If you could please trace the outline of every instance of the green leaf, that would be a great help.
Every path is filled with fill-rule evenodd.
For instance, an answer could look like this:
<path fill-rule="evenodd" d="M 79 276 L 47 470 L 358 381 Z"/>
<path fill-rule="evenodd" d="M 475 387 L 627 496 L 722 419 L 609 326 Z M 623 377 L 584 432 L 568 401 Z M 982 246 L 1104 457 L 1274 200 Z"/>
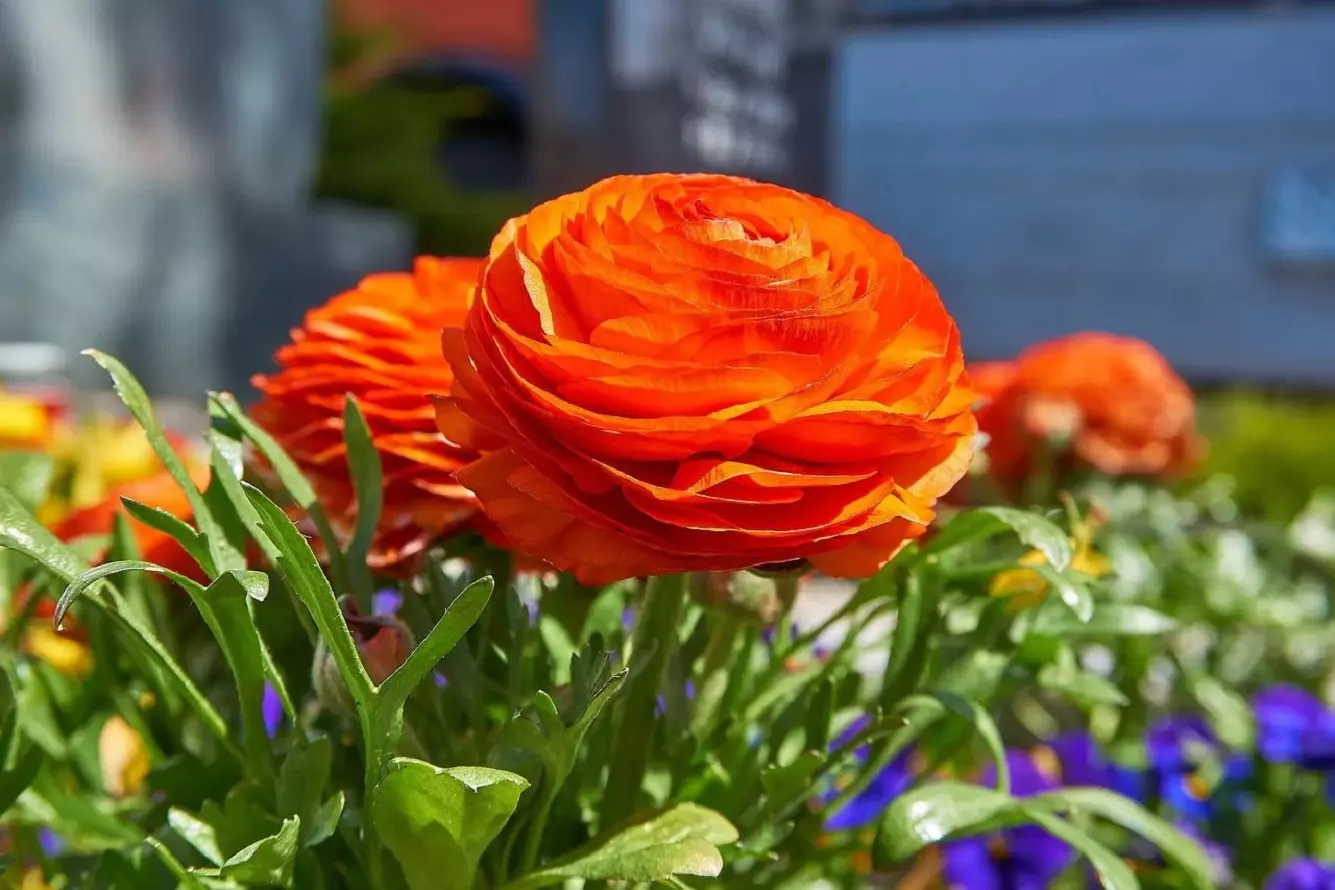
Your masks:
<path fill-rule="evenodd" d="M 760 781 L 767 795 L 766 812 L 780 813 L 807 797 L 819 776 L 819 772 L 825 762 L 825 757 L 819 750 L 806 750 L 791 762 L 781 766 L 773 765 L 767 767 L 760 773 Z"/>
<path fill-rule="evenodd" d="M 368 714 L 375 691 L 335 595 L 310 545 L 282 510 L 257 489 L 246 483 L 245 491 L 256 509 L 263 533 L 274 543 L 280 554 L 275 563 L 275 569 L 287 582 L 310 614 L 331 654 L 359 712 Z"/>
<path fill-rule="evenodd" d="M 1072 558 L 1073 552 L 1068 535 L 1059 526 L 1034 512 L 1004 507 L 982 507 L 961 512 L 934 538 L 922 548 L 921 554 L 925 556 L 942 553 L 959 546 L 984 540 L 1009 531 L 1015 533 L 1022 543 L 1041 552 L 1050 566 L 1059 572 L 1065 570 Z"/>
<path fill-rule="evenodd" d="M 908 577 L 901 594 L 889 659 L 883 676 L 880 697 L 881 708 L 892 708 L 917 687 L 926 668 L 935 629 L 940 620 L 939 587 L 920 572 L 911 572 Z"/>
<path fill-rule="evenodd" d="M 448 607 L 425 637 L 380 687 L 383 706 L 400 708 L 418 684 L 430 674 L 440 660 L 453 649 L 480 617 L 492 595 L 494 580 L 487 575 L 469 584 Z"/>
<path fill-rule="evenodd" d="M 292 871 L 298 847 L 300 821 L 296 816 L 285 819 L 278 833 L 254 842 L 227 859 L 217 871 L 217 877 L 251 883 L 288 887 L 292 886 Z"/>
<path fill-rule="evenodd" d="M 1010 774 L 1003 741 L 999 730 L 993 718 L 976 702 L 970 701 L 948 692 L 936 691 L 927 696 L 940 702 L 943 706 L 966 722 L 986 744 L 992 757 L 996 772 L 999 791 L 1004 794 L 1010 794 Z"/>
<path fill-rule="evenodd" d="M 73 579 L 86 570 L 87 566 L 72 550 L 43 527 L 10 491 L 0 486 L 0 547 L 24 554 L 66 581 Z"/>
<path fill-rule="evenodd" d="M 1099 705 L 1125 706 L 1129 701 L 1116 685 L 1100 677 L 1087 673 L 1072 665 L 1066 664 L 1049 664 L 1039 671 L 1037 678 L 1038 685 L 1042 688 L 1069 698 L 1075 704 L 1086 709 Z"/>
<path fill-rule="evenodd" d="M 1252 711 L 1245 699 L 1209 674 L 1193 672 L 1186 678 L 1189 691 L 1204 711 L 1224 744 L 1244 750 L 1251 748 L 1255 732 L 1255 723 Z"/>
<path fill-rule="evenodd" d="M 173 807 L 168 812 L 167 822 L 179 836 L 186 841 L 207 860 L 217 866 L 221 866 L 225 859 L 214 826 L 195 816 L 181 809 Z"/>
<path fill-rule="evenodd" d="M 33 782 L 45 761 L 45 755 L 41 748 L 31 744 L 22 745 L 21 752 L 11 764 L 6 764 L 0 772 L 0 814 L 4 813 Z"/>
<path fill-rule="evenodd" d="M 266 675 L 266 659 L 252 610 L 251 599 L 262 600 L 268 586 L 268 576 L 260 572 L 229 572 L 220 575 L 205 591 L 195 584 L 186 588 L 205 622 L 212 632 L 234 677 L 242 719 L 242 736 L 252 778 L 266 783 L 273 777 L 271 749 L 263 717 L 263 700 Z"/>
<path fill-rule="evenodd" d="M 172 448 L 153 410 L 150 400 L 140 384 L 124 365 L 115 358 L 95 350 L 88 350 L 84 353 L 94 359 L 112 378 L 114 387 L 121 400 L 144 431 L 151 446 L 190 504 L 195 521 L 207 543 L 211 563 L 205 567 L 210 577 L 227 570 L 245 568 L 244 555 L 229 542 L 224 531 L 215 519 L 202 494 L 193 482 L 185 465 Z"/>
<path fill-rule="evenodd" d="M 304 835 L 325 830 L 329 827 L 319 822 L 326 787 L 330 780 L 332 761 L 332 747 L 327 736 L 319 735 L 308 741 L 301 736 L 289 752 L 279 772 L 276 797 L 278 814 L 283 817 L 296 815 L 300 817 Z M 307 845 L 311 838 L 303 836 L 303 845 Z M 341 800 L 338 809 L 341 813 Z"/>
<path fill-rule="evenodd" d="M 1145 838 L 1162 850 L 1166 857 L 1175 864 L 1195 887 L 1205 890 L 1214 886 L 1213 870 L 1208 856 L 1196 841 L 1154 815 L 1135 802 L 1105 789 L 1076 787 L 1027 798 L 1024 802 L 1027 809 L 1043 808 L 1074 813 L 1090 813 L 1111 821 Z"/>
<path fill-rule="evenodd" d="M 312 486 L 296 464 L 273 437 L 248 417 L 232 395 L 228 393 L 210 393 L 211 413 L 216 408 L 221 414 L 234 423 L 257 448 L 271 467 L 289 496 L 310 516 L 323 542 L 331 576 L 338 589 L 348 590 L 347 574 L 340 543 Z"/>
<path fill-rule="evenodd" d="M 24 508 L 35 511 L 44 501 L 54 475 L 55 463 L 52 457 L 44 453 L 17 451 L 0 451 L 0 488 L 8 489 Z"/>
<path fill-rule="evenodd" d="M 258 515 L 246 495 L 241 483 L 244 477 L 242 429 L 224 411 L 215 399 L 209 401 L 210 427 L 207 438 L 211 446 L 210 461 L 211 472 L 210 485 L 204 496 L 220 520 L 224 518 L 235 547 L 244 553 L 246 535 L 253 539 L 270 562 L 277 558 L 277 549 L 260 528 Z"/>
<path fill-rule="evenodd" d="M 632 642 L 632 657 L 638 659 L 648 651 L 643 666 L 630 675 L 626 695 L 618 707 L 612 757 L 600 817 L 603 825 L 620 823 L 637 809 L 654 739 L 655 705 L 673 654 L 678 647 L 681 619 L 686 600 L 685 575 L 661 575 L 649 578 L 646 584 L 644 608 L 637 621 Z"/>
<path fill-rule="evenodd" d="M 368 565 L 368 557 L 383 507 L 383 484 L 381 460 L 365 418 L 353 397 L 350 393 L 346 398 L 344 412 L 344 436 L 357 507 L 357 521 L 354 535 L 348 546 L 346 556 L 350 582 L 355 593 L 368 604 L 372 591 L 372 581 Z"/>
<path fill-rule="evenodd" d="M 335 834 L 345 805 L 345 796 L 343 791 L 339 791 L 328 799 L 313 813 L 311 827 L 307 830 L 303 830 L 302 846 L 307 848 L 316 846 Z"/>
<path fill-rule="evenodd" d="M 509 820 L 528 781 L 510 772 L 480 767 L 439 768 L 415 759 L 397 758 L 391 762 L 387 773 L 375 789 L 370 810 L 379 836 L 401 866 L 410 890 L 436 890 L 447 877 L 455 886 L 471 887 L 481 856 Z"/>
<path fill-rule="evenodd" d="M 250 765 L 257 778 L 272 777 L 270 749 L 262 714 L 265 662 L 261 641 L 249 605 L 250 599 L 263 599 L 267 593 L 268 577 L 262 572 L 243 571 L 224 573 L 206 589 L 191 579 L 152 563 L 139 560 L 121 560 L 92 568 L 70 584 L 58 601 L 55 616 L 58 627 L 74 598 L 96 581 L 120 572 L 139 571 L 166 575 L 187 592 L 217 641 L 234 676 L 242 715 L 243 742 Z"/>
<path fill-rule="evenodd" d="M 526 890 L 561 883 L 570 878 L 635 882 L 666 881 L 676 876 L 716 877 L 721 873 L 723 862 L 718 846 L 736 843 L 738 832 L 721 814 L 688 802 L 648 816 L 593 843 L 544 869 L 524 876 L 506 886 L 505 890 Z"/>
<path fill-rule="evenodd" d="M 1023 806 L 1026 817 L 1051 834 L 1069 844 L 1086 858 L 1094 869 L 1100 883 L 1107 890 L 1139 890 L 1140 886 L 1129 866 L 1117 855 L 1082 830 L 1048 813 Z"/>
<path fill-rule="evenodd" d="M 1121 603 L 1100 603 L 1088 621 L 1082 621 L 1065 610 L 1053 609 L 1042 609 L 1037 614 L 1031 629 L 1032 633 L 1056 637 L 1089 637 L 1156 636 L 1171 632 L 1178 626 L 1175 620 L 1159 612 L 1141 605 Z"/>
<path fill-rule="evenodd" d="M 893 800 L 882 818 L 879 837 L 885 855 L 892 861 L 904 861 L 926 847 L 954 837 L 981 832 L 1015 820 L 1016 801 L 1008 795 L 996 790 L 962 783 L 944 782 L 924 785 L 911 789 Z"/>
<path fill-rule="evenodd" d="M 1092 619 L 1095 611 L 1092 595 L 1084 584 L 1076 581 L 1062 572 L 1054 569 L 1048 565 L 1037 565 L 1029 567 L 1047 582 L 1049 589 L 1056 592 L 1059 598 L 1070 610 L 1079 623 L 1088 623 Z"/>

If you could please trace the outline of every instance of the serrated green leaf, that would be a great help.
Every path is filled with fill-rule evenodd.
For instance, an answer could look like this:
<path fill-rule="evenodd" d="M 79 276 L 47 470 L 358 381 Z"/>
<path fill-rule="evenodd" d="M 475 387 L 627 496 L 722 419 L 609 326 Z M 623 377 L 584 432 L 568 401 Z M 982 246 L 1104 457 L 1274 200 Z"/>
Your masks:
<path fill-rule="evenodd" d="M 376 788 L 370 805 L 379 838 L 399 862 L 410 890 L 437 890 L 446 875 L 460 887 L 471 887 L 483 852 L 506 825 L 528 783 L 523 777 L 508 772 L 481 767 L 438 768 L 418 760 L 395 758 Z"/>
<path fill-rule="evenodd" d="M 209 508 L 202 493 L 195 485 L 186 466 L 171 446 L 146 394 L 139 382 L 118 359 L 95 350 L 88 350 L 84 353 L 94 359 L 111 377 L 118 396 L 143 430 L 150 445 L 190 504 L 195 521 L 206 542 L 211 564 L 204 566 L 211 577 L 224 571 L 245 568 L 244 554 L 231 543 Z"/>
<path fill-rule="evenodd" d="M 234 423 L 249 441 L 253 443 L 268 463 L 291 499 L 309 515 L 323 542 L 332 580 L 339 590 L 348 590 L 347 570 L 340 543 L 312 486 L 300 469 L 278 442 L 248 416 L 230 393 L 210 393 L 211 413 L 216 409 L 218 413 Z"/>
<path fill-rule="evenodd" d="M 244 490 L 256 509 L 263 533 L 273 542 L 279 553 L 274 568 L 287 582 L 314 620 L 360 713 L 370 711 L 374 686 L 362 660 L 333 590 L 308 542 L 283 511 L 259 490 L 247 484 Z"/>
<path fill-rule="evenodd" d="M 635 882 L 664 881 L 681 875 L 715 877 L 721 873 L 723 862 L 718 846 L 736 843 L 739 835 L 731 823 L 714 811 L 688 803 L 643 818 L 539 871 L 524 876 L 506 886 L 505 890 L 528 890 L 560 883 L 570 878 Z"/>
<path fill-rule="evenodd" d="M 920 550 L 923 557 L 942 553 L 959 546 L 984 540 L 1009 531 L 1015 533 L 1022 543 L 1041 552 L 1050 566 L 1059 572 L 1064 571 L 1072 559 L 1073 551 L 1068 534 L 1057 525 L 1034 512 L 1004 507 L 995 506 L 976 508 L 961 512 Z"/>

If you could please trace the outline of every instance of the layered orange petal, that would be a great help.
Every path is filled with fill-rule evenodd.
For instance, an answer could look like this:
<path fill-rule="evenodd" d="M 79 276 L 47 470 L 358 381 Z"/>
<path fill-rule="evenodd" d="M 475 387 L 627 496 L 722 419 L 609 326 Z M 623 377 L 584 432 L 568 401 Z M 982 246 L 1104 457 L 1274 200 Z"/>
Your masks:
<path fill-rule="evenodd" d="M 673 571 L 736 569 L 803 558 L 823 559 L 842 574 L 870 574 L 932 520 L 934 503 L 968 467 L 975 427 L 957 330 L 930 283 L 888 236 L 824 202 L 778 187 L 727 176 L 619 176 L 539 206 L 498 235 L 462 331 L 446 335 L 443 350 L 457 378 L 450 395 L 437 401 L 437 426 L 446 437 L 481 451 L 457 476 L 477 496 L 492 523 L 515 545 L 592 584 Z"/>
<path fill-rule="evenodd" d="M 1190 389 L 1152 345 L 1134 338 L 1090 332 L 1037 344 L 1009 363 L 971 368 L 976 385 L 988 395 L 991 402 L 978 412 L 980 426 L 989 436 L 988 454 L 991 471 L 1001 482 L 1018 480 L 1031 471 L 1037 451 L 1047 446 L 1065 449 L 1079 462 L 1110 475 L 1168 476 L 1189 470 L 1202 450 L 1202 442 L 1197 435 L 1194 400 Z"/>
<path fill-rule="evenodd" d="M 481 267 L 481 260 L 420 258 L 412 273 L 374 275 L 310 313 L 276 357 L 281 370 L 253 381 L 265 397 L 251 413 L 285 448 L 313 483 L 322 504 L 342 533 L 355 526 L 356 506 L 343 436 L 344 400 L 353 395 L 366 419 L 382 463 L 385 503 L 370 557 L 375 567 L 385 569 L 407 563 L 434 541 L 464 526 L 476 512 L 475 499 L 454 478 L 455 471 L 475 453 L 467 442 L 440 435 L 430 397 L 450 392 L 455 377 L 440 352 L 441 331 L 463 323 Z"/>

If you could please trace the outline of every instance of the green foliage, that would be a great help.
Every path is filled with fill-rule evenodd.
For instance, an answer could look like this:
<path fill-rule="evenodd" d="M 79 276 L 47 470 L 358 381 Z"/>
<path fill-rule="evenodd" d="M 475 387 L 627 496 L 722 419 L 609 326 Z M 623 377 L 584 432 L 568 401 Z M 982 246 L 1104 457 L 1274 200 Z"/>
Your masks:
<path fill-rule="evenodd" d="M 1246 699 L 1264 681 L 1314 682 L 1331 671 L 1330 648 L 1292 646 L 1295 637 L 1332 642 L 1327 592 L 1332 562 L 1302 543 L 1335 536 L 1335 513 L 1309 512 L 1306 539 L 1281 526 L 1245 532 L 1222 518 L 1238 511 L 1213 485 L 1180 495 L 1143 486 L 1094 483 L 1077 497 L 1108 517 L 1097 542 L 1116 570 L 1094 579 L 1074 569 L 1073 515 L 990 507 L 962 512 L 843 597 L 821 621 L 794 628 L 793 581 L 774 581 L 779 625 L 763 635 L 754 612 L 692 599 L 690 577 L 663 577 L 591 590 L 564 578 L 516 574 L 508 556 L 466 539 L 452 540 L 410 580 L 374 577 L 366 561 L 384 482 L 360 412 L 349 400 L 344 423 L 355 491 L 365 512 L 349 540 L 336 539 L 295 465 L 224 395 L 211 396 L 210 481 L 201 491 L 184 471 L 132 376 L 110 358 L 98 357 L 196 509 L 193 524 L 133 504 L 130 514 L 183 543 L 204 581 L 141 560 L 123 526 L 105 563 L 94 566 L 32 518 L 41 472 L 21 469 L 0 492 L 0 585 L 60 596 L 55 613 L 89 637 L 99 669 L 81 681 L 59 675 L 20 644 L 34 617 L 20 613 L 0 640 L 8 696 L 0 705 L 0 803 L 19 858 L 100 886 L 525 890 L 580 880 L 687 886 L 698 877 L 737 887 L 867 886 L 859 865 L 874 832 L 877 867 L 891 882 L 919 864 L 923 850 L 1024 825 L 1042 827 L 1111 886 L 1211 887 L 1211 864 L 1158 793 L 1130 800 L 1103 786 L 1026 787 L 1018 747 L 1033 766 L 1056 729 L 1086 729 L 1130 771 L 1146 761 L 1145 727 L 1160 715 L 1186 709 L 1208 715 L 1220 738 L 1244 751 L 1258 732 Z M 132 757 L 115 765 L 125 790 L 108 782 L 107 728 L 124 724 L 151 768 L 138 786 Z M 993 596 L 998 575 L 1026 569 L 1044 589 L 1033 603 Z M 1275 831 L 1267 785 L 1251 792 L 1265 805 L 1230 837 L 1236 847 Z M 404 647 L 385 673 L 368 669 L 374 642 L 388 632 Z M 57 829 L 68 845 L 52 862 L 32 851 L 38 827 Z M 184 592 L 168 610 L 138 575 L 165 578 Z M 264 454 L 275 489 L 246 474 L 244 448 Z M 402 600 L 394 615 L 374 614 L 376 595 L 392 584 Z M 1227 751 L 1218 751 L 1193 779 L 1221 782 Z M 308 505 L 325 561 L 292 516 Z M 1291 832 L 1296 845 L 1316 847 L 1321 819 Z M 979 787 L 977 774 L 990 766 L 996 787 Z M 837 819 L 861 807 L 866 819 L 845 825 Z M 1253 886 L 1274 862 L 1247 868 Z M 1145 692 L 1166 674 L 1167 690 Z"/>
<path fill-rule="evenodd" d="M 1230 392 L 1201 400 L 1202 424 L 1210 439 L 1210 450 L 1200 478 L 1227 475 L 1234 486 L 1232 498 L 1245 514 L 1282 522 L 1293 518 L 1307 503 L 1314 489 L 1335 487 L 1335 462 L 1330 459 L 1331 443 L 1335 441 L 1335 404 L 1318 397 L 1304 399 L 1248 392 Z"/>

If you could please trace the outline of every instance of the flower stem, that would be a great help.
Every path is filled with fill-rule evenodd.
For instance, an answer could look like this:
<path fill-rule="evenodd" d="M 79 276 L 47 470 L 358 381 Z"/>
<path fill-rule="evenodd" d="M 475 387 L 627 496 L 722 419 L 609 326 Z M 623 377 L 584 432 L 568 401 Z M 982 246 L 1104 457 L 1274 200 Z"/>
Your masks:
<path fill-rule="evenodd" d="M 601 820 L 604 828 L 620 823 L 632 815 L 637 805 L 654 737 L 656 699 L 671 659 L 678 644 L 679 626 L 685 602 L 685 576 L 680 574 L 651 577 L 646 586 L 645 604 L 632 636 L 632 657 L 641 663 L 638 670 L 633 669 L 620 705 L 613 749 L 615 753 L 609 773 Z"/>

